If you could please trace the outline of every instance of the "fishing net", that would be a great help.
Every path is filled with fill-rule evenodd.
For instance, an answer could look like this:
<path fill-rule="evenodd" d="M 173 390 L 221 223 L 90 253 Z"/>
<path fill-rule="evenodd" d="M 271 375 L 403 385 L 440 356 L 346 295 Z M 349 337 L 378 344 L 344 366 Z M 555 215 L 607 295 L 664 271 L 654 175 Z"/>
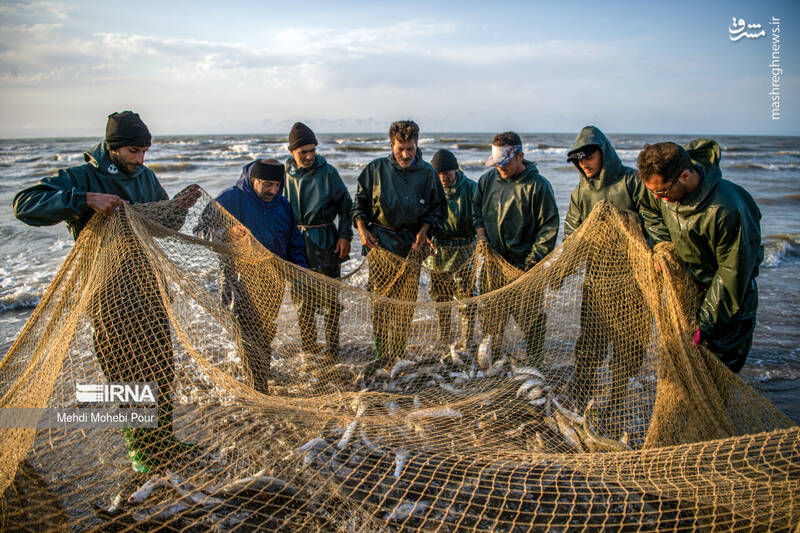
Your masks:
<path fill-rule="evenodd" d="M 272 255 L 206 194 L 188 211 L 175 201 L 127 206 L 112 218 L 95 217 L 84 230 L 0 367 L 0 408 L 78 408 L 76 385 L 150 381 L 158 385 L 157 426 L 143 429 L 84 428 L 73 425 L 0 429 L 0 526 L 4 530 L 367 531 L 795 530 L 800 519 L 800 430 L 762 396 L 721 365 L 713 354 L 690 344 L 697 293 L 669 246 L 649 250 L 637 224 L 607 203 L 600 204 L 578 230 L 530 272 L 517 271 L 481 241 L 469 248 L 416 251 L 404 259 L 377 248 L 338 281 L 297 267 Z M 146 475 L 132 471 L 129 449 L 154 465 Z"/>

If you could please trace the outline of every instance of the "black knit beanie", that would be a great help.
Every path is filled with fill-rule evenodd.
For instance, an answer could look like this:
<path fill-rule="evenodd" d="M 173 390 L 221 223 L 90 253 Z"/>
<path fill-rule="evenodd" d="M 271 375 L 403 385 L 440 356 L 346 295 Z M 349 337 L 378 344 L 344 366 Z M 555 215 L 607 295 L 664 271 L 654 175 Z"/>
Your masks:
<path fill-rule="evenodd" d="M 455 155 L 451 152 L 444 149 L 440 149 L 432 156 L 431 164 L 437 172 L 445 172 L 451 170 L 458 170 L 459 166 Z"/>
<path fill-rule="evenodd" d="M 251 179 L 258 179 L 282 182 L 284 182 L 285 169 L 284 165 L 275 160 L 266 160 L 258 159 L 252 165 L 249 175 Z"/>
<path fill-rule="evenodd" d="M 313 131 L 307 126 L 300 122 L 298 122 L 293 125 L 289 135 L 289 150 L 292 151 L 299 147 L 311 144 L 317 145 L 318 143 Z"/>
<path fill-rule="evenodd" d="M 138 114 L 130 111 L 114 112 L 108 116 L 105 139 L 109 149 L 116 149 L 125 146 L 130 146 L 149 147 L 151 144 L 151 135 L 147 127 L 141 119 Z"/>

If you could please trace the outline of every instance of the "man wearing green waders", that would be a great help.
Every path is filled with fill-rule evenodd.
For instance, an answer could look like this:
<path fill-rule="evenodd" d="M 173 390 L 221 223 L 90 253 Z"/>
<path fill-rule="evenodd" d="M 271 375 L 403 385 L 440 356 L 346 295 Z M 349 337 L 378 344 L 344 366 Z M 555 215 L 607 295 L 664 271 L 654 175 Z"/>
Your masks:
<path fill-rule="evenodd" d="M 578 407 L 582 410 L 597 387 L 596 371 L 606 358 L 609 342 L 613 347 L 613 356 L 609 364 L 612 381 L 609 414 L 617 412 L 623 406 L 628 380 L 640 370 L 653 321 L 646 312 L 642 295 L 638 288 L 625 280 L 631 280 L 630 265 L 619 263 L 609 272 L 607 265 L 594 263 L 589 255 L 584 273 L 581 295 L 580 321 L 581 329 L 575 348 L 576 363 L 573 396 Z M 609 201 L 620 211 L 628 213 L 641 223 L 639 212 L 639 203 L 642 187 L 634 169 L 623 165 L 613 145 L 600 129 L 594 126 L 586 126 L 580 131 L 567 155 L 567 161 L 574 164 L 579 174 L 579 181 L 572 193 L 564 225 L 565 240 L 579 228 L 600 201 Z M 620 309 L 619 314 L 609 313 L 614 308 Z M 624 325 L 624 331 L 620 332 L 620 324 L 612 321 L 618 321 Z"/>
<path fill-rule="evenodd" d="M 106 380 L 119 383 L 154 382 L 158 385 L 158 428 L 127 428 L 123 430 L 132 466 L 136 472 L 146 473 L 191 449 L 193 445 L 176 441 L 172 428 L 173 410 L 172 397 L 175 366 L 168 317 L 161 298 L 157 275 L 145 253 L 134 240 L 126 240 L 112 253 L 105 254 L 107 263 L 101 268 L 107 280 L 101 286 L 93 287 L 89 310 L 93 328 L 93 346 Z M 151 144 L 151 134 L 137 113 L 124 111 L 109 115 L 105 140 L 84 154 L 85 164 L 59 171 L 57 176 L 46 178 L 16 195 L 13 204 L 15 216 L 24 223 L 34 226 L 45 226 L 64 221 L 75 240 L 95 213 L 111 218 L 124 203 L 143 203 L 169 200 L 167 194 L 152 171 L 143 165 L 145 153 Z M 175 211 L 184 215 L 159 222 L 168 226 L 181 225 L 188 210 L 200 196 L 199 190 L 194 185 L 178 193 L 173 200 Z"/>
<path fill-rule="evenodd" d="M 671 142 L 646 145 L 638 157 L 639 176 L 648 191 L 642 197 L 641 211 L 647 232 L 656 242 L 671 241 L 677 253 L 686 265 L 698 289 L 700 304 L 696 314 L 697 328 L 691 341 L 695 344 L 705 344 L 732 371 L 738 373 L 744 364 L 752 344 L 758 301 L 757 278 L 763 257 L 760 223 L 761 213 L 751 195 L 743 188 L 722 178 L 720 167 L 721 150 L 717 142 L 709 139 L 697 139 L 683 147 Z"/>
<path fill-rule="evenodd" d="M 466 177 L 459 167 L 458 161 L 452 152 L 443 149 L 436 152 L 430 162 L 437 172 L 444 191 L 446 203 L 446 211 L 443 223 L 435 229 L 431 240 L 434 248 L 426 262 L 431 269 L 431 284 L 430 289 L 431 299 L 436 302 L 447 302 L 455 298 L 462 299 L 474 296 L 474 266 L 467 261 L 474 251 L 475 233 L 472 217 L 472 198 L 478 183 Z M 468 350 L 473 344 L 474 325 L 476 309 L 475 304 L 460 306 L 460 329 L 461 333 L 459 349 Z M 437 309 L 440 342 L 445 343 L 449 342 L 452 334 L 451 309 L 449 307 Z"/>
<path fill-rule="evenodd" d="M 517 270 L 526 271 L 532 268 L 554 249 L 558 232 L 559 216 L 551 185 L 538 171 L 536 164 L 525 159 L 521 139 L 516 132 L 505 132 L 494 136 L 491 156 L 485 165 L 495 167 L 480 177 L 473 199 L 473 222 L 479 239 L 488 240 L 489 245 Z M 546 315 L 543 309 L 542 287 L 533 287 L 530 293 L 514 301 L 497 300 L 482 309 L 482 325 L 485 334 L 492 335 L 492 358 L 501 357 L 505 327 L 510 314 L 514 317 L 525 337 L 527 358 L 532 365 L 541 367 L 546 325 Z M 510 281 L 506 273 L 487 261 L 488 268 L 483 268 L 480 282 L 482 294 L 501 288 Z"/>
<path fill-rule="evenodd" d="M 353 233 L 351 219 L 352 199 L 336 169 L 322 156 L 317 154 L 316 148 L 318 143 L 313 131 L 303 123 L 298 122 L 293 125 L 289 135 L 289 149 L 291 154 L 286 163 L 286 181 L 284 193 L 292 208 L 297 224 L 304 238 L 307 260 L 310 269 L 332 278 L 339 278 L 341 273 L 341 263 L 348 258 Z M 315 314 L 321 310 L 325 317 L 326 354 L 330 357 L 337 355 L 339 343 L 339 325 L 342 308 L 337 289 L 332 285 L 304 286 L 294 285 L 292 289 L 293 298 L 298 308 L 298 318 L 302 347 L 305 352 L 317 352 Z M 338 216 L 338 226 L 333 223 Z"/>
<path fill-rule="evenodd" d="M 405 258 L 411 251 L 417 252 L 425 246 L 430 231 L 442 222 L 444 211 L 444 194 L 436 172 L 431 165 L 422 160 L 422 153 L 418 146 L 419 128 L 415 122 L 409 120 L 393 122 L 388 132 L 392 152 L 389 156 L 375 159 L 366 166 L 359 176 L 353 211 L 353 221 L 359 233 L 365 256 L 373 248 L 379 247 L 400 257 L 393 258 L 377 253 L 370 255 L 368 289 L 380 296 L 416 302 L 420 264 L 411 260 L 403 264 L 395 259 Z M 373 303 L 372 317 L 376 356 L 387 364 L 404 355 L 414 309 L 409 305 L 395 305 L 376 298 Z"/>

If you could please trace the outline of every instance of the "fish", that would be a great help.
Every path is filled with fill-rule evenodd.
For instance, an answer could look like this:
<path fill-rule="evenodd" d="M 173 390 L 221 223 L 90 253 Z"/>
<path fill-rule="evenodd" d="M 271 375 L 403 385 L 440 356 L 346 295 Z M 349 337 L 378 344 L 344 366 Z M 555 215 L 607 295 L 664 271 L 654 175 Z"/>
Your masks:
<path fill-rule="evenodd" d="M 535 401 L 543 398 L 546 392 L 543 387 L 537 385 L 532 387 L 528 393 L 527 399 Z"/>
<path fill-rule="evenodd" d="M 395 451 L 395 464 L 394 477 L 399 478 L 407 463 L 410 455 L 407 449 L 402 448 Z"/>
<path fill-rule="evenodd" d="M 545 385 L 541 379 L 537 378 L 533 378 L 525 381 L 519 388 L 515 396 L 517 397 L 521 397 L 527 393 L 532 387 Z"/>
<path fill-rule="evenodd" d="M 455 343 L 450 345 L 450 357 L 453 363 L 457 366 L 464 366 L 465 362 L 463 361 L 455 348 Z"/>
<path fill-rule="evenodd" d="M 182 499 L 177 501 L 169 501 L 146 510 L 138 510 L 131 513 L 131 515 L 137 522 L 145 522 L 151 520 L 160 521 L 164 521 L 185 510 L 192 506 L 186 501 Z"/>
<path fill-rule="evenodd" d="M 429 507 L 430 503 L 424 500 L 417 502 L 404 501 L 396 506 L 393 510 L 385 514 L 383 520 L 387 522 L 394 522 L 403 521 L 407 519 L 411 516 L 423 514 Z"/>
<path fill-rule="evenodd" d="M 489 368 L 491 365 L 492 353 L 491 355 L 492 339 L 492 335 L 487 335 L 481 342 L 478 348 L 477 353 L 477 358 L 479 367 L 484 370 Z"/>
<path fill-rule="evenodd" d="M 630 451 L 632 449 L 627 442 L 610 439 L 600 436 L 594 428 L 592 421 L 592 416 L 596 411 L 594 408 L 594 397 L 588 403 L 584 412 L 582 428 L 583 428 L 583 440 L 591 452 L 599 452 Z"/>
<path fill-rule="evenodd" d="M 390 379 L 395 379 L 399 374 L 416 366 L 415 362 L 407 360 L 398 360 L 395 364 L 389 373 Z"/>
<path fill-rule="evenodd" d="M 176 473 L 169 470 L 167 470 L 167 476 L 172 487 L 182 496 L 187 498 L 193 502 L 204 506 L 209 505 L 220 505 L 224 503 L 224 501 L 218 498 L 212 497 L 197 489 L 189 484 Z"/>
<path fill-rule="evenodd" d="M 537 377 L 542 380 L 546 379 L 543 373 L 537 369 L 533 367 L 529 366 L 519 366 L 513 368 L 513 372 L 515 375 L 514 379 L 529 379 L 521 377 L 524 375 Z"/>
<path fill-rule="evenodd" d="M 132 504 L 137 504 L 146 500 L 154 489 L 162 487 L 168 487 L 169 485 L 168 481 L 163 478 L 154 478 L 146 482 L 127 499 L 127 503 Z"/>
<path fill-rule="evenodd" d="M 545 396 L 529 401 L 529 404 L 533 406 L 540 407 L 544 406 L 547 402 L 548 398 Z"/>
<path fill-rule="evenodd" d="M 456 396 L 458 395 L 462 392 L 454 386 L 448 383 L 440 383 L 440 387 L 446 392 L 450 394 Z"/>
<path fill-rule="evenodd" d="M 554 416 L 559 433 L 563 436 L 567 443 L 571 445 L 580 452 L 585 451 L 577 432 L 568 417 L 562 413 L 560 409 L 558 409 L 554 412 Z M 555 399 L 553 403 L 558 403 Z"/>
<path fill-rule="evenodd" d="M 410 412 L 406 417 L 410 419 L 417 418 L 460 418 L 464 415 L 459 411 L 448 407 L 441 408 L 437 408 L 432 408 L 420 409 Z"/>
<path fill-rule="evenodd" d="M 375 379 L 389 379 L 389 374 L 386 370 L 382 368 L 377 368 L 379 369 L 376 369 L 372 377 Z"/>
<path fill-rule="evenodd" d="M 362 426 L 359 430 L 360 437 L 362 442 L 367 449 L 371 452 L 377 454 L 382 454 L 386 453 L 382 449 L 371 442 L 366 433 L 365 429 Z"/>
<path fill-rule="evenodd" d="M 358 424 L 358 420 L 356 418 L 350 422 L 345 430 L 343 435 L 340 440 L 335 445 L 340 449 L 344 448 L 348 444 L 352 437 Z"/>
<path fill-rule="evenodd" d="M 503 372 L 504 368 L 508 361 L 506 357 L 503 358 L 494 363 L 491 368 L 485 371 L 485 377 L 493 377 Z"/>
<path fill-rule="evenodd" d="M 296 450 L 299 455 L 305 455 L 304 460 L 304 464 L 308 465 L 325 449 L 330 445 L 325 439 L 317 437 L 311 440 Z M 308 450 L 309 453 L 305 454 Z"/>

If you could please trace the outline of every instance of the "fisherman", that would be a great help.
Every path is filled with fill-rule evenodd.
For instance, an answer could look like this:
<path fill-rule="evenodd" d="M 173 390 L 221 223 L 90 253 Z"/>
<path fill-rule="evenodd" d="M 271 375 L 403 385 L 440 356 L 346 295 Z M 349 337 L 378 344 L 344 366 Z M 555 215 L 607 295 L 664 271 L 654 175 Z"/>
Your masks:
<path fill-rule="evenodd" d="M 418 146 L 419 127 L 413 120 L 392 122 L 388 132 L 392 152 L 389 156 L 375 159 L 366 166 L 359 176 L 353 212 L 353 222 L 358 230 L 364 255 L 378 246 L 404 259 L 411 252 L 420 253 L 427 243 L 429 232 L 443 221 L 444 209 L 444 194 L 436 172 L 431 165 L 422 160 L 422 153 Z M 387 358 L 389 363 L 403 355 L 414 310 L 409 306 L 399 307 L 376 300 L 373 304 L 372 322 L 375 337 L 376 359 Z M 419 275 L 418 263 L 409 261 L 398 267 L 399 262 L 383 260 L 380 254 L 369 254 L 376 261 L 370 263 L 368 289 L 381 296 L 416 301 Z"/>
<path fill-rule="evenodd" d="M 435 228 L 431 240 L 434 250 L 428 261 L 431 271 L 431 284 L 430 289 L 431 299 L 437 302 L 447 302 L 455 298 L 460 300 L 474 296 L 474 265 L 468 259 L 474 251 L 475 235 L 472 213 L 472 200 L 477 184 L 461 171 L 456 156 L 451 152 L 442 148 L 434 154 L 431 160 L 431 164 L 438 174 L 445 196 L 447 211 L 442 225 Z M 474 304 L 460 306 L 461 337 L 458 349 L 467 350 L 473 346 L 474 324 L 476 308 Z M 447 307 L 437 309 L 439 333 L 441 343 L 448 343 L 451 337 L 451 309 Z"/>
<path fill-rule="evenodd" d="M 479 240 L 485 240 L 502 258 L 519 271 L 529 271 L 554 249 L 558 232 L 559 216 L 551 185 L 538 171 L 535 163 L 525 160 L 521 138 L 517 133 L 509 131 L 495 135 L 490 156 L 485 165 L 495 167 L 480 177 L 473 199 L 473 222 Z M 509 314 L 513 315 L 525 336 L 527 358 L 534 367 L 542 364 L 546 319 L 546 314 L 542 311 L 543 301 L 541 288 L 535 288 L 523 298 L 509 299 L 502 305 L 493 305 L 482 309 L 484 333 L 492 335 L 492 358 L 499 358 L 502 352 L 502 339 Z M 497 289 L 511 281 L 507 272 L 488 261 L 481 275 L 481 294 Z"/>
<path fill-rule="evenodd" d="M 256 391 L 267 394 L 270 374 L 271 343 L 277 332 L 276 321 L 285 288 L 285 274 L 278 258 L 308 268 L 302 234 L 298 228 L 290 204 L 282 194 L 285 178 L 285 166 L 275 159 L 258 159 L 245 165 L 236 184 L 220 193 L 215 201 L 237 220 L 232 224 L 225 225 L 211 205 L 203 214 L 194 234 L 210 240 L 218 239 L 239 245 L 243 256 L 249 244 L 248 230 L 257 242 L 277 257 L 272 260 L 255 262 L 244 259 L 223 259 L 222 264 L 222 287 L 220 292 L 224 304 L 231 310 L 240 330 L 241 342 L 239 349 L 248 378 Z"/>
<path fill-rule="evenodd" d="M 672 241 L 678 255 L 686 265 L 698 289 L 701 302 L 696 315 L 697 327 L 692 340 L 693 345 L 704 344 L 732 371 L 738 373 L 744 364 L 751 347 L 758 303 L 757 278 L 763 257 L 760 223 L 761 214 L 753 198 L 745 189 L 723 178 L 720 169 L 721 150 L 716 140 L 697 139 L 682 147 L 669 141 L 645 146 L 638 157 L 639 177 L 649 192 L 642 195 L 641 210 L 646 230 L 656 242 Z"/>
<path fill-rule="evenodd" d="M 334 279 L 341 277 L 341 263 L 348 259 L 353 232 L 351 220 L 352 199 L 337 171 L 323 156 L 317 154 L 317 140 L 312 130 L 303 123 L 296 122 L 289 133 L 289 150 L 291 154 L 286 163 L 286 180 L 285 195 L 291 205 L 294 215 L 305 241 L 305 250 L 310 269 Z M 324 313 L 325 319 L 326 354 L 332 358 L 338 353 L 339 339 L 339 325 L 342 308 L 338 292 L 333 284 L 316 284 L 305 287 L 308 293 L 298 290 L 299 285 L 293 285 L 293 298 L 297 306 L 302 347 L 305 352 L 317 353 L 315 313 L 319 310 Z M 338 215 L 338 227 L 333 223 Z"/>
<path fill-rule="evenodd" d="M 652 321 L 646 312 L 628 316 L 630 329 L 623 335 L 618 334 L 612 337 L 619 327 L 611 321 L 621 319 L 609 317 L 608 309 L 617 302 L 624 302 L 637 310 L 643 309 L 642 294 L 636 286 L 622 280 L 631 278 L 619 269 L 630 272 L 629 265 L 616 265 L 612 273 L 607 270 L 607 266 L 594 263 L 588 258 L 582 286 L 580 319 L 581 329 L 575 348 L 576 359 L 574 397 L 578 408 L 583 409 L 596 387 L 596 371 L 606 357 L 609 342 L 613 343 L 613 356 L 609 365 L 612 377 L 609 414 L 616 412 L 622 407 L 628 382 L 640 369 L 649 337 Z M 596 126 L 586 126 L 580 131 L 567 155 L 567 161 L 574 164 L 579 174 L 579 181 L 572 193 L 564 225 L 565 240 L 581 226 L 597 203 L 604 200 L 610 202 L 618 209 L 631 215 L 641 225 L 638 202 L 643 189 L 634 169 L 624 166 L 609 139 Z"/>
<path fill-rule="evenodd" d="M 92 321 L 94 350 L 106 379 L 113 383 L 153 382 L 157 384 L 157 428 L 123 428 L 133 471 L 147 473 L 192 449 L 195 445 L 176 441 L 172 427 L 173 411 L 172 397 L 175 366 L 169 322 L 160 291 L 167 290 L 144 251 L 134 240 L 121 237 L 113 253 L 106 253 L 101 273 L 106 279 L 99 287 L 92 287 L 88 311 Z M 64 221 L 75 240 L 96 212 L 107 218 L 119 215 L 120 224 L 127 224 L 127 215 L 121 208 L 126 204 L 165 201 L 169 198 L 153 172 L 143 164 L 145 155 L 151 144 L 151 134 L 137 113 L 123 111 L 108 115 L 105 139 L 84 154 L 85 164 L 60 170 L 56 176 L 46 178 L 16 194 L 13 204 L 15 216 L 24 223 L 34 226 L 52 225 Z M 200 196 L 199 188 L 191 186 L 176 194 L 170 214 L 180 214 L 158 222 L 169 226 L 182 225 L 188 210 Z"/>

